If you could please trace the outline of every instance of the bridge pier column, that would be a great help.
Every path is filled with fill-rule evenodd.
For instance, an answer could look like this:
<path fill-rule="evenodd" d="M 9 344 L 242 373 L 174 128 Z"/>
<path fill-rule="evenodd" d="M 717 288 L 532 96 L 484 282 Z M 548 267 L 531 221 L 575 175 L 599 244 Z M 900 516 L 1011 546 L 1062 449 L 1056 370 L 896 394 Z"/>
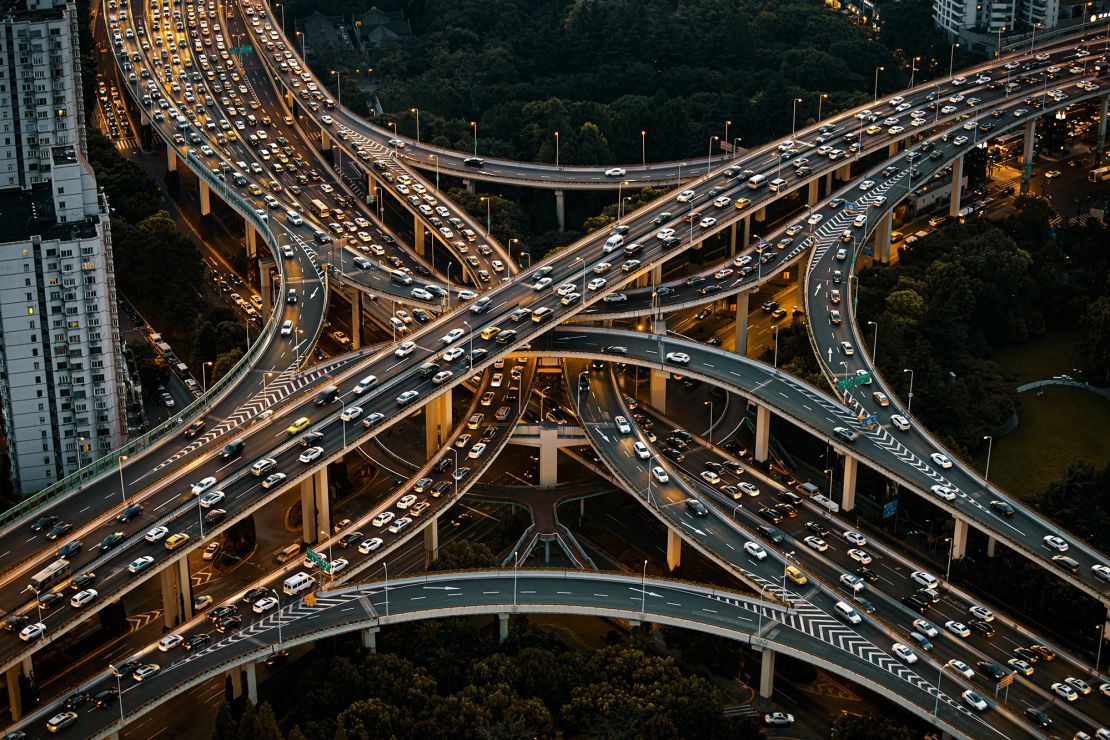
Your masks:
<path fill-rule="evenodd" d="M 171 145 L 167 145 L 167 170 L 170 172 L 177 172 L 177 156 L 176 151 Z"/>
<path fill-rule="evenodd" d="M 954 528 L 951 543 L 951 560 L 961 560 L 966 553 L 969 524 L 964 520 L 958 517 L 954 519 Z"/>
<path fill-rule="evenodd" d="M 764 646 L 761 655 L 760 680 L 759 691 L 760 698 L 769 699 L 773 696 L 773 690 L 775 659 L 776 652 Z"/>
<path fill-rule="evenodd" d="M 835 178 L 841 182 L 847 182 L 851 180 L 851 163 L 847 163 L 839 168 L 835 171 Z"/>
<path fill-rule="evenodd" d="M 199 186 L 200 212 L 202 217 L 208 217 L 211 213 L 211 200 L 210 187 L 204 179 L 199 179 Z"/>
<path fill-rule="evenodd" d="M 667 382 L 669 372 L 652 369 L 650 376 L 650 404 L 661 413 L 666 414 Z M 652 333 L 658 336 L 665 336 L 667 331 L 665 318 L 659 318 L 652 321 Z M 662 362 L 663 358 L 658 358 Z"/>
<path fill-rule="evenodd" d="M 672 572 L 680 566 L 681 562 L 681 549 L 682 541 L 679 535 L 672 530 L 668 529 L 667 534 L 667 549 L 666 551 L 668 571 Z"/>
<path fill-rule="evenodd" d="M 509 638 L 509 619 L 510 615 L 506 613 L 498 614 L 498 628 L 499 644 L 503 644 Z"/>
<path fill-rule="evenodd" d="M 351 343 L 350 350 L 358 350 L 361 348 L 362 334 L 362 292 L 356 288 L 353 288 L 350 297 L 351 314 L 350 319 Z"/>
<path fill-rule="evenodd" d="M 565 192 L 561 189 L 555 190 L 556 212 L 559 232 L 565 231 Z"/>
<path fill-rule="evenodd" d="M 952 219 L 957 217 L 962 207 L 961 197 L 962 195 L 962 189 L 961 185 L 963 174 L 964 155 L 961 155 L 952 162 L 952 176 L 951 191 L 949 209 L 949 215 Z"/>
<path fill-rule="evenodd" d="M 997 539 L 991 536 L 988 536 L 986 551 L 987 558 L 994 558 L 997 544 Z"/>
<path fill-rule="evenodd" d="M 761 223 L 765 221 L 766 213 L 766 208 L 760 208 L 755 211 L 752 217 L 756 223 Z"/>
<path fill-rule="evenodd" d="M 893 141 L 888 146 L 888 159 L 896 156 L 900 150 L 901 146 L 899 141 Z"/>
<path fill-rule="evenodd" d="M 227 674 L 231 681 L 231 699 L 237 699 L 242 697 L 244 691 L 243 670 L 239 667 L 235 667 L 228 670 Z"/>
<path fill-rule="evenodd" d="M 261 314 L 264 321 L 268 319 L 273 307 L 271 270 L 273 266 L 273 261 L 268 258 L 258 258 L 258 270 L 260 286 L 260 292 L 262 301 Z"/>
<path fill-rule="evenodd" d="M 1099 115 L 1097 135 L 1097 147 L 1095 161 L 1096 166 L 1100 166 L 1102 163 L 1106 146 L 1106 138 L 1108 115 L 1108 104 L 1110 104 L 1110 94 L 1100 97 L 1099 110 Z"/>
<path fill-rule="evenodd" d="M 734 256 L 737 251 L 737 247 L 738 227 L 736 222 L 733 222 L 730 227 L 729 232 L 729 256 Z"/>
<path fill-rule="evenodd" d="M 874 233 L 875 249 L 874 249 L 876 257 L 880 263 L 885 264 L 889 263 L 891 254 L 891 236 L 893 224 L 893 211 L 888 211 L 885 216 L 881 217 Z"/>
<path fill-rule="evenodd" d="M 424 561 L 426 571 L 438 558 L 439 543 L 438 530 L 438 519 L 433 519 L 425 528 L 423 532 L 424 546 Z"/>
<path fill-rule="evenodd" d="M 842 491 L 841 510 L 847 512 L 854 509 L 854 501 L 856 493 L 857 469 L 857 459 L 850 455 L 844 455 L 844 465 Z"/>
<path fill-rule="evenodd" d="M 257 241 L 258 234 L 252 222 L 250 221 L 245 221 L 245 235 L 248 259 L 254 259 L 258 256 Z"/>
<path fill-rule="evenodd" d="M 376 638 L 380 628 L 376 627 L 368 627 L 360 630 L 363 648 L 367 650 L 371 653 L 377 654 L 377 642 Z"/>
<path fill-rule="evenodd" d="M 321 129 L 320 147 L 322 151 L 329 151 L 332 147 L 332 143 L 330 135 L 325 127 Z"/>
<path fill-rule="evenodd" d="M 748 332 L 750 291 L 742 291 L 736 295 L 735 332 L 735 353 L 742 355 L 747 356 L 748 352 Z"/>
<path fill-rule="evenodd" d="M 453 427 L 452 418 L 452 392 L 449 390 L 424 406 L 426 434 L 426 451 L 429 457 L 437 455 L 442 448 Z"/>
<path fill-rule="evenodd" d="M 769 408 L 762 405 L 757 405 L 754 457 L 757 462 L 764 462 L 768 459 L 769 435 L 771 417 Z"/>
<path fill-rule="evenodd" d="M 175 564 L 160 571 L 164 619 L 166 627 L 173 628 L 191 619 L 193 615 L 192 592 L 188 559 L 183 557 Z"/>
<path fill-rule="evenodd" d="M 819 186 L 820 182 L 819 178 L 810 181 L 808 185 L 807 198 L 806 202 L 808 206 L 815 206 L 819 200 Z"/>
<path fill-rule="evenodd" d="M 427 256 L 425 252 L 426 247 L 425 242 L 426 237 L 424 226 L 419 215 L 414 215 L 414 248 L 417 254 L 423 257 Z"/>
<path fill-rule="evenodd" d="M 557 441 L 558 429 L 541 426 L 540 431 L 539 472 L 539 486 L 553 486 L 558 484 L 558 446 Z"/>
<path fill-rule="evenodd" d="M 18 720 L 25 714 L 25 709 L 29 708 L 32 702 L 30 695 L 25 702 L 23 695 L 24 686 L 31 690 L 34 685 L 33 659 L 29 656 L 18 664 L 14 665 L 5 672 L 6 677 L 11 715 L 14 722 Z"/>
<path fill-rule="evenodd" d="M 463 179 L 463 183 L 469 193 L 474 194 L 476 193 L 476 184 L 474 180 L 468 179 Z"/>
<path fill-rule="evenodd" d="M 259 704 L 258 693 L 257 677 L 256 670 L 256 663 L 250 662 L 244 666 L 246 677 L 246 681 L 247 695 L 250 702 L 255 705 Z"/>
<path fill-rule="evenodd" d="M 825 182 L 824 189 L 826 196 L 831 194 L 833 186 L 833 179 L 834 173 L 830 171 L 826 174 L 824 178 Z"/>
<path fill-rule="evenodd" d="M 750 242 L 751 234 L 751 217 L 745 217 L 741 219 L 743 239 L 739 249 L 745 249 Z"/>
<path fill-rule="evenodd" d="M 1020 187 L 1020 194 L 1026 194 L 1029 192 L 1032 173 L 1034 150 L 1034 137 L 1036 125 L 1036 118 L 1031 118 L 1025 126 L 1023 146 L 1022 169 Z"/>
<path fill-rule="evenodd" d="M 328 493 L 329 482 L 327 465 L 308 478 L 302 481 L 300 485 L 302 512 L 302 539 L 309 544 L 313 544 L 319 541 L 319 531 L 330 532 L 331 527 L 330 514 L 330 501 Z"/>

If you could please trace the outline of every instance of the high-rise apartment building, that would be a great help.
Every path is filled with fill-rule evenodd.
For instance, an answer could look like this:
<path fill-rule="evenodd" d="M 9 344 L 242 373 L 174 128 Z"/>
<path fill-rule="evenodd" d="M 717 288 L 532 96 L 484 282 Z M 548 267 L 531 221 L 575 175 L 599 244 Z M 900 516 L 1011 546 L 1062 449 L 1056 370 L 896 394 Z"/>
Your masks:
<path fill-rule="evenodd" d="M 1030 33 L 1035 26 L 1039 29 L 1051 29 L 1063 24 L 1081 23 L 1085 15 L 1098 13 L 1106 10 L 1108 0 L 933 0 L 933 14 L 936 25 L 954 38 L 964 38 L 970 40 L 977 34 L 987 36 L 1001 32 L 1003 38 L 1009 35 Z"/>
<path fill-rule="evenodd" d="M 73 3 L 34 0 L 0 2 L 0 402 L 14 490 L 25 495 L 38 491 L 123 443 L 126 433 L 127 372 L 123 362 L 118 326 L 108 208 L 85 158 L 76 8 Z"/>

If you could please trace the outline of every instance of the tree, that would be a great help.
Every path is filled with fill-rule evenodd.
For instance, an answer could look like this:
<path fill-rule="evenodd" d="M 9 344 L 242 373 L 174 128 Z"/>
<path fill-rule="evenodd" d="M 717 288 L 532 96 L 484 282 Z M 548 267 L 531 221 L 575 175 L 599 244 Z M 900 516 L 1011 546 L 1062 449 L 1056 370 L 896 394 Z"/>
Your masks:
<path fill-rule="evenodd" d="M 499 562 L 486 544 L 459 539 L 443 547 L 439 550 L 437 558 L 429 570 L 438 571 L 495 568 Z"/>
<path fill-rule="evenodd" d="M 1102 296 L 1089 305 L 1082 317 L 1079 324 L 1080 333 L 1078 349 L 1088 368 L 1099 375 L 1106 381 L 1110 381 L 1110 296 Z"/>
<path fill-rule="evenodd" d="M 353 703 L 338 715 L 336 737 L 344 737 L 348 740 L 371 740 L 384 737 L 400 737 L 407 736 L 413 719 L 410 711 L 373 697 Z"/>
<path fill-rule="evenodd" d="M 212 384 L 229 372 L 241 359 L 243 355 L 243 351 L 238 346 L 217 356 L 212 367 L 209 377 L 209 383 Z"/>
<path fill-rule="evenodd" d="M 222 701 L 217 709 L 213 733 L 213 740 L 234 740 L 237 736 L 237 724 L 231 712 L 230 707 L 226 701 Z"/>
<path fill-rule="evenodd" d="M 913 740 L 916 736 L 909 728 L 897 724 L 891 719 L 870 714 L 859 715 L 846 713 L 842 713 L 834 720 L 832 728 L 838 740 Z"/>

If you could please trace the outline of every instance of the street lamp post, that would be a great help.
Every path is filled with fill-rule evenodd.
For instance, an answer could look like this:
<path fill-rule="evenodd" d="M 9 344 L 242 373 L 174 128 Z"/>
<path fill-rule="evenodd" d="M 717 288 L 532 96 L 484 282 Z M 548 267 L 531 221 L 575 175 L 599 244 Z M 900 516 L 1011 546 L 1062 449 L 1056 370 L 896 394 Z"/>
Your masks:
<path fill-rule="evenodd" d="M 332 563 L 333 563 L 333 555 L 332 544 L 329 540 L 328 560 L 329 570 L 328 574 L 334 583 L 334 575 Z M 324 530 L 320 530 L 319 535 L 326 539 L 328 539 L 330 535 Z"/>
<path fill-rule="evenodd" d="M 709 137 L 708 149 L 707 172 L 708 174 L 711 170 L 712 164 L 712 146 L 714 142 L 719 140 L 718 136 L 714 135 L 714 136 Z"/>
<path fill-rule="evenodd" d="M 471 121 L 470 123 L 472 127 L 473 132 L 474 152 L 474 156 L 477 156 L 477 148 L 478 144 L 477 133 L 477 121 Z"/>
<path fill-rule="evenodd" d="M 874 326 L 873 339 L 873 347 L 871 355 L 872 363 L 873 365 L 876 361 L 875 359 L 877 351 L 877 335 L 879 326 L 877 322 L 873 321 L 868 321 L 868 326 Z"/>
<path fill-rule="evenodd" d="M 949 550 L 947 562 L 945 579 L 947 582 L 950 578 L 950 571 L 952 560 L 952 538 L 951 537 L 943 539 L 945 543 L 948 543 L 948 550 Z"/>
<path fill-rule="evenodd" d="M 278 646 L 282 645 L 282 621 L 280 617 L 281 605 L 281 599 L 280 592 L 273 588 L 269 589 L 277 601 L 276 619 L 278 627 Z"/>
<path fill-rule="evenodd" d="M 429 154 L 429 158 L 435 160 L 436 164 L 436 190 L 438 191 L 440 188 L 440 161 L 438 155 L 434 154 Z"/>
<path fill-rule="evenodd" d="M 996 52 L 995 56 L 996 58 L 1001 56 L 1001 37 L 1002 33 L 1007 29 L 1004 25 L 999 27 L 998 32 L 998 36 Z"/>
<path fill-rule="evenodd" d="M 1035 37 L 1037 28 L 1042 26 L 1041 22 L 1037 22 L 1032 25 L 1032 31 L 1030 48 L 1030 52 L 1032 52 L 1034 48 L 1035 44 Z"/>
<path fill-rule="evenodd" d="M 420 124 L 419 109 L 415 108 L 410 108 L 410 112 L 415 113 L 416 125 L 416 139 L 419 144 L 421 138 L 420 131 Z"/>
<path fill-rule="evenodd" d="M 914 372 L 912 369 L 905 368 L 902 373 L 909 373 L 910 377 L 910 383 L 907 401 L 907 413 L 912 415 L 913 386 Z"/>
<path fill-rule="evenodd" d="M 989 484 L 989 472 L 991 455 L 993 443 L 993 435 L 986 435 L 982 438 L 988 442 L 988 451 L 984 476 L 984 480 Z"/>
<path fill-rule="evenodd" d="M 646 572 L 648 564 L 648 560 L 646 558 L 644 561 L 641 585 L 641 620 L 642 620 L 646 610 Z"/>
<path fill-rule="evenodd" d="M 960 47 L 960 43 L 953 43 L 950 48 L 950 62 L 949 77 L 953 76 L 954 62 L 954 53 L 956 49 Z"/>
<path fill-rule="evenodd" d="M 642 165 L 646 170 L 646 130 L 641 130 L 642 152 Z"/>
<path fill-rule="evenodd" d="M 915 56 L 911 61 L 911 78 L 909 86 L 912 89 L 914 85 L 914 81 L 916 70 L 916 63 L 921 60 L 921 56 Z"/>
<path fill-rule="evenodd" d="M 473 371 L 473 330 L 469 322 L 463 320 L 462 324 L 467 327 L 469 338 L 469 345 L 470 349 L 468 355 L 468 360 L 470 368 L 470 371 Z"/>
<path fill-rule="evenodd" d="M 519 561 L 519 553 L 515 549 L 513 555 L 514 556 L 513 599 L 513 606 L 516 607 L 517 603 L 517 585 Z"/>
<path fill-rule="evenodd" d="M 774 357 L 773 368 L 777 370 L 778 338 L 779 338 L 779 329 L 778 325 L 773 325 L 772 329 L 774 336 Z"/>
<path fill-rule="evenodd" d="M 791 142 L 793 142 L 796 131 L 796 109 L 798 103 L 802 102 L 802 98 L 794 98 L 792 106 L 792 125 Z"/>
<path fill-rule="evenodd" d="M 480 202 L 485 202 L 487 206 L 487 235 L 491 230 L 491 197 L 482 196 L 480 198 Z"/>
<path fill-rule="evenodd" d="M 703 402 L 703 405 L 709 407 L 709 415 L 708 440 L 711 446 L 713 443 L 713 401 L 709 400 Z"/>
<path fill-rule="evenodd" d="M 126 504 L 126 500 L 127 500 L 123 475 L 123 467 L 122 463 L 128 459 L 128 455 L 122 455 L 117 458 L 119 471 L 121 494 L 122 501 Z"/>
<path fill-rule="evenodd" d="M 554 134 L 555 142 L 555 161 L 556 167 L 559 167 L 559 132 L 555 130 Z"/>
<path fill-rule="evenodd" d="M 724 136 L 722 140 L 723 143 L 722 146 L 726 146 L 729 141 L 728 131 L 731 124 L 731 120 L 726 120 L 725 123 Z"/>
<path fill-rule="evenodd" d="M 820 122 L 822 118 L 822 113 L 823 101 L 830 96 L 826 93 L 821 93 L 819 96 L 819 101 L 817 121 Z"/>
<path fill-rule="evenodd" d="M 334 70 L 330 70 L 331 74 L 335 75 L 336 81 L 337 100 L 340 106 L 342 105 L 341 73 L 337 70 L 332 69 Z"/>
<path fill-rule="evenodd" d="M 384 577 L 385 578 L 384 589 L 386 613 L 387 618 L 390 614 L 389 609 L 389 597 L 388 593 L 389 589 L 388 582 L 388 563 L 383 559 Z"/>
<path fill-rule="evenodd" d="M 205 394 L 207 390 L 207 383 L 206 376 L 207 368 L 215 364 L 211 361 L 207 361 L 202 364 L 202 389 Z"/>
<path fill-rule="evenodd" d="M 1105 623 L 1097 625 L 1098 633 L 1098 647 L 1096 652 L 1095 675 L 1097 676 L 1101 675 L 1101 651 L 1104 640 Z"/>
<path fill-rule="evenodd" d="M 885 70 L 885 66 L 879 66 L 875 68 L 874 81 L 874 101 L 877 101 L 878 95 L 878 77 L 880 72 Z"/>

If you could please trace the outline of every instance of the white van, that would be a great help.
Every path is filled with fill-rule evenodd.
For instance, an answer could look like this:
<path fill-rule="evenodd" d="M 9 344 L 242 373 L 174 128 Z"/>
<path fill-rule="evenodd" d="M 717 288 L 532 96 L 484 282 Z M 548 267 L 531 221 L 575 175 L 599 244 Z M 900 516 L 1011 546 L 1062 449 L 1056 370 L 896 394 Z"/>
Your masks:
<path fill-rule="evenodd" d="M 301 216 L 294 210 L 290 209 L 291 210 L 287 210 L 287 218 L 289 222 L 293 224 L 298 226 L 303 224 L 303 220 Z"/>
<path fill-rule="evenodd" d="M 862 620 L 858 612 L 850 605 L 842 601 L 838 601 L 835 605 L 834 610 L 839 618 L 851 624 L 859 624 Z"/>
<path fill-rule="evenodd" d="M 290 596 L 294 596 L 311 588 L 314 583 L 314 579 L 308 574 L 302 571 L 295 574 L 284 581 L 283 586 L 284 593 Z"/>
<path fill-rule="evenodd" d="M 766 182 L 766 176 L 761 174 L 755 174 L 747 182 L 747 188 L 754 190 L 761 188 Z"/>
<path fill-rule="evenodd" d="M 611 253 L 622 247 L 624 242 L 624 238 L 623 235 L 617 234 L 609 237 L 606 241 L 603 248 L 603 252 L 607 254 Z"/>

